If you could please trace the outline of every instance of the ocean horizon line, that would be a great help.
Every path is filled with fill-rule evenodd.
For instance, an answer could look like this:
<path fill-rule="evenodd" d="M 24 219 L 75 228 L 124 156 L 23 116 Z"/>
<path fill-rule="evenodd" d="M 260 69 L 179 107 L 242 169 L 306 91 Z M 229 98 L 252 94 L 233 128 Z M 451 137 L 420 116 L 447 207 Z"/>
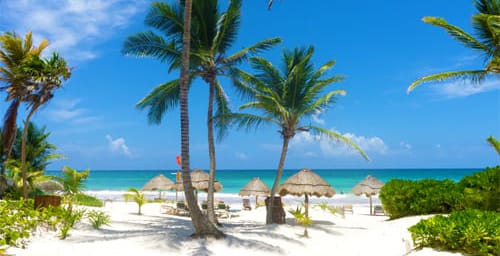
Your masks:
<path fill-rule="evenodd" d="M 318 170 L 347 170 L 372 171 L 395 170 L 481 170 L 487 167 L 426 167 L 418 168 L 420 167 L 412 168 L 351 168 L 312 168 L 307 167 L 303 168 L 286 168 L 282 170 L 289 171 L 305 169 Z M 98 169 L 84 168 L 86 169 L 90 169 L 90 171 L 97 171 L 101 172 L 110 171 L 176 171 L 181 169 L 167 168 L 135 169 Z M 276 171 L 277 168 L 226 168 L 216 169 L 216 171 L 256 171 Z M 61 171 L 59 169 L 48 169 L 45 171 L 54 172 Z M 200 168 L 196 167 L 190 169 L 192 170 L 196 169 L 209 170 L 209 168 Z"/>

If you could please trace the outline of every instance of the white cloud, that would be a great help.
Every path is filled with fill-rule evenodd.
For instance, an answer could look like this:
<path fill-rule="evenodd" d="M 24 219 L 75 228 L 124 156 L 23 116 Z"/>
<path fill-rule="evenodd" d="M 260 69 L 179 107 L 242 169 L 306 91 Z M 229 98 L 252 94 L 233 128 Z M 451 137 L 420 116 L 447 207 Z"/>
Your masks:
<path fill-rule="evenodd" d="M 324 124 L 325 122 L 325 120 L 320 118 L 319 116 L 321 115 L 321 111 L 316 110 L 315 112 L 316 113 L 311 116 L 313 121 L 318 124 Z"/>
<path fill-rule="evenodd" d="M 248 155 L 244 153 L 238 152 L 237 154 L 236 152 L 236 157 L 241 160 L 246 160 L 248 159 Z"/>
<path fill-rule="evenodd" d="M 96 121 L 100 118 L 88 115 L 88 110 L 84 108 L 79 107 L 80 101 L 79 99 L 58 99 L 53 102 L 52 106 L 48 109 L 43 111 L 43 115 L 48 119 L 54 122 L 63 123 L 74 124 L 72 125 L 88 124 Z"/>
<path fill-rule="evenodd" d="M 116 153 L 122 154 L 126 156 L 131 157 L 132 155 L 130 151 L 128 146 L 126 144 L 125 139 L 120 137 L 120 138 L 113 139 L 112 136 L 108 135 L 106 135 L 106 139 L 108 140 L 108 146 L 111 152 Z"/>
<path fill-rule="evenodd" d="M 329 138 L 324 136 L 314 135 L 308 132 L 301 132 L 296 135 L 290 143 L 290 148 L 295 150 L 306 149 L 310 149 L 309 145 L 315 145 L 319 144 L 322 155 L 330 157 L 331 156 L 359 156 L 359 153 L 348 145 L 341 141 Z M 382 139 L 376 136 L 372 137 L 358 136 L 352 133 L 344 133 L 343 136 L 349 139 L 360 147 L 365 153 L 386 154 L 388 150 L 388 147 Z M 317 157 L 312 150 L 307 150 L 303 154 L 310 157 Z"/>
<path fill-rule="evenodd" d="M 69 60 L 77 61 L 94 58 L 98 55 L 93 48 L 96 44 L 101 43 L 110 37 L 116 29 L 126 26 L 134 15 L 147 5 L 145 0 L 68 0 L 64 1 L 54 0 L 37 1 L 33 0 L 18 0 L 14 1 L 0 1 L 0 23 L 4 23 L 0 30 L 15 31 L 21 35 L 30 30 L 34 33 L 35 43 L 39 43 L 42 38 L 47 38 L 50 43 L 50 49 L 58 51 Z"/>
<path fill-rule="evenodd" d="M 412 145 L 403 141 L 401 141 L 400 144 L 400 146 L 408 150 L 411 150 L 412 149 Z"/>
<path fill-rule="evenodd" d="M 456 81 L 448 83 L 440 83 L 431 85 L 431 88 L 438 94 L 447 98 L 459 98 L 481 93 L 498 90 L 500 89 L 500 80 L 487 80 L 479 84 L 474 84 L 468 81 Z"/>

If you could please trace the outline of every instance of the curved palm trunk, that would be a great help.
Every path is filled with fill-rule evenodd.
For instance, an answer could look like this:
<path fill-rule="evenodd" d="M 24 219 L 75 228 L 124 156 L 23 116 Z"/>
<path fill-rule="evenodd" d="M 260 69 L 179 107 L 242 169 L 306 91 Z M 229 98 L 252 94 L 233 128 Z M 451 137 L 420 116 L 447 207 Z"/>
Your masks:
<path fill-rule="evenodd" d="M 213 106 L 215 94 L 215 81 L 213 77 L 209 81 L 209 98 L 207 118 L 208 141 L 209 155 L 210 162 L 209 179 L 207 195 L 207 215 L 208 219 L 212 224 L 216 225 L 220 225 L 217 220 L 214 209 L 214 187 L 216 167 L 215 151 L 215 147 L 213 131 Z"/>
<path fill-rule="evenodd" d="M 266 224 L 272 224 L 273 222 L 272 218 L 273 214 L 274 199 L 274 195 L 276 194 L 283 171 L 284 164 L 286 157 L 290 137 L 284 135 L 282 149 L 279 165 L 273 186 L 271 190 L 270 200 L 267 209 L 266 220 Z"/>
<path fill-rule="evenodd" d="M 4 128 L 2 138 L 3 148 L 4 152 L 3 153 L 5 158 L 3 163 L 1 172 L 2 176 L 5 175 L 6 167 L 6 163 L 11 154 L 14 142 L 17 135 L 17 127 L 16 123 L 18 111 L 21 101 L 15 99 L 8 108 L 4 123 Z"/>
<path fill-rule="evenodd" d="M 185 0 L 184 21 L 183 45 L 182 58 L 182 62 L 180 82 L 180 104 L 181 138 L 182 166 L 182 176 L 185 196 L 190 212 L 193 225 L 195 229 L 195 233 L 191 236 L 198 237 L 214 236 L 212 237 L 220 238 L 224 236 L 222 232 L 217 229 L 201 212 L 197 204 L 193 191 L 190 174 L 189 155 L 189 129 L 188 106 L 189 59 L 190 53 L 190 36 L 191 20 L 192 0 Z"/>
<path fill-rule="evenodd" d="M 23 184 L 23 196 L 25 199 L 28 198 L 28 184 L 27 177 L 26 156 L 26 139 L 29 126 L 30 119 L 37 109 L 38 109 L 39 105 L 34 105 L 32 109 L 30 111 L 24 123 L 24 125 L 21 143 L 21 168 Z"/>

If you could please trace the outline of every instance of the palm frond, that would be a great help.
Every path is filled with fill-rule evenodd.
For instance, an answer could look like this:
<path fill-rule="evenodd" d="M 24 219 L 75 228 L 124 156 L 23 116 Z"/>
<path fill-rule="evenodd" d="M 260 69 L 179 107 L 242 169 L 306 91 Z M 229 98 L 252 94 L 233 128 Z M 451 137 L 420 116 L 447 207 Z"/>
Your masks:
<path fill-rule="evenodd" d="M 139 110 L 148 109 L 148 122 L 151 124 L 160 124 L 166 111 L 167 111 L 175 107 L 179 104 L 180 90 L 180 83 L 179 78 L 162 84 L 156 87 L 145 97 L 139 101 L 136 105 Z"/>
<path fill-rule="evenodd" d="M 282 42 L 281 38 L 275 37 L 276 38 L 271 38 L 263 40 L 249 47 L 244 48 L 233 54 L 224 59 L 223 62 L 227 64 L 235 65 L 240 63 L 248 58 L 250 54 L 258 54 L 273 47 Z"/>
<path fill-rule="evenodd" d="M 302 128 L 304 128 L 311 131 L 314 134 L 322 135 L 326 136 L 331 139 L 335 139 L 343 142 L 355 150 L 364 158 L 369 161 L 369 158 L 363 150 L 357 145 L 348 138 L 344 136 L 337 132 L 333 131 L 323 128 L 315 126 L 306 126 Z"/>
<path fill-rule="evenodd" d="M 431 75 L 420 78 L 413 82 L 407 89 L 407 93 L 409 93 L 419 85 L 423 83 L 430 82 L 441 82 L 446 80 L 455 79 L 471 80 L 474 83 L 478 83 L 482 81 L 488 74 L 488 70 L 471 70 L 469 71 L 461 71 L 445 72 Z"/>
<path fill-rule="evenodd" d="M 184 23 L 183 18 L 183 6 L 176 3 L 173 3 L 170 5 L 164 2 L 153 2 L 147 15 L 145 19 L 145 24 L 161 31 L 166 35 L 174 37 L 179 37 L 176 39 L 180 40 L 183 32 Z"/>
<path fill-rule="evenodd" d="M 250 131 L 251 129 L 255 129 L 255 130 L 264 124 L 272 123 L 273 121 L 269 118 L 264 117 L 256 115 L 243 113 L 233 113 L 226 116 L 227 120 L 230 120 L 231 124 L 232 124 L 236 125 L 238 129 L 245 129 L 246 131 Z"/>
<path fill-rule="evenodd" d="M 483 44 L 467 33 L 460 28 L 456 26 L 449 24 L 445 19 L 437 17 L 424 17 L 423 20 L 425 22 L 435 26 L 442 27 L 450 35 L 455 39 L 460 42 L 467 47 L 470 48 L 482 51 L 486 53 L 490 56 L 495 54 L 493 50 L 487 46 Z"/>
<path fill-rule="evenodd" d="M 321 111 L 330 105 L 335 102 L 336 98 L 334 97 L 338 95 L 342 96 L 345 96 L 347 91 L 343 90 L 334 90 L 336 91 L 332 91 L 321 97 L 305 108 L 304 107 L 303 111 L 299 114 L 308 116 L 313 114 L 317 111 Z"/>
<path fill-rule="evenodd" d="M 217 139 L 219 142 L 223 140 L 227 133 L 232 122 L 225 117 L 230 116 L 231 112 L 229 105 L 228 97 L 224 91 L 223 87 L 220 84 L 218 80 L 216 80 L 216 85 L 215 87 L 216 91 L 216 95 L 215 99 L 216 99 L 217 106 L 214 117 L 214 122 L 217 133 Z"/>
<path fill-rule="evenodd" d="M 181 58 L 181 50 L 177 48 L 177 44 L 173 41 L 167 42 L 163 37 L 156 35 L 153 31 L 148 31 L 135 34 L 130 36 L 125 40 L 122 50 L 122 54 L 129 55 L 133 55 L 141 57 L 153 57 L 158 59 L 163 62 L 172 63 Z"/>
<path fill-rule="evenodd" d="M 499 154 L 500 156 L 500 141 L 496 140 L 493 136 L 489 136 L 487 139 L 487 142 L 494 148 L 498 155 Z"/>
<path fill-rule="evenodd" d="M 232 45 L 236 39 L 240 25 L 241 19 L 241 10 L 242 0 L 231 0 L 227 10 L 221 16 L 217 24 L 218 29 L 213 39 L 212 50 L 214 52 L 225 53 Z"/>

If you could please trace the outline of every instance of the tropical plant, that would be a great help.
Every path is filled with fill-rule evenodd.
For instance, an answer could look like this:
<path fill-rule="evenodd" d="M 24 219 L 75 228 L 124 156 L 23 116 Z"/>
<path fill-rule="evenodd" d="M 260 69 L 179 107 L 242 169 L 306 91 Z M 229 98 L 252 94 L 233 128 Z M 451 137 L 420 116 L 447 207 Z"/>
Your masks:
<path fill-rule="evenodd" d="M 34 58 L 39 57 L 41 53 L 48 45 L 48 41 L 44 39 L 38 46 L 33 46 L 32 33 L 29 32 L 25 35 L 24 40 L 14 33 L 5 32 L 0 37 L 0 80 L 4 85 L 0 89 L 7 92 L 6 102 L 11 102 L 5 114 L 4 119 L 2 137 L 2 163 L 0 177 L 0 196 L 5 188 L 5 167 L 6 161 L 9 157 L 16 137 L 17 127 L 16 121 L 19 107 L 24 98 L 27 93 L 28 85 L 31 81 L 31 77 L 22 67 Z"/>
<path fill-rule="evenodd" d="M 456 26 L 449 24 L 445 19 L 436 17 L 424 17 L 423 21 L 435 26 L 441 27 L 451 36 L 465 46 L 481 53 L 484 57 L 485 68 L 477 70 L 453 71 L 440 73 L 427 76 L 420 78 L 415 81 L 408 87 L 407 91 L 410 92 L 419 85 L 426 82 L 437 82 L 452 79 L 460 79 L 469 80 L 475 83 L 479 83 L 485 79 L 489 74 L 497 77 L 500 73 L 500 0 L 474 0 L 474 4 L 478 12 L 476 15 L 472 16 L 472 23 L 477 39 Z"/>
<path fill-rule="evenodd" d="M 297 205 L 296 209 L 289 209 L 288 212 L 293 215 L 296 220 L 297 223 L 303 226 L 304 226 L 304 232 L 303 236 L 307 238 L 308 237 L 308 232 L 307 227 L 311 225 L 312 225 L 312 219 L 306 214 L 305 210 L 303 211 L 302 207 L 298 206 Z"/>
<path fill-rule="evenodd" d="M 29 111 L 24 123 L 24 127 L 21 148 L 21 157 L 23 180 L 23 196 L 28 197 L 28 185 L 26 179 L 27 172 L 26 163 L 26 140 L 30 119 L 35 112 L 42 106 L 48 103 L 53 97 L 53 91 L 61 87 L 64 80 L 68 80 L 71 75 L 70 71 L 65 60 L 56 53 L 53 53 L 50 58 L 41 58 L 38 56 L 34 56 L 28 63 L 23 64 L 22 68 L 26 74 L 29 74 L 30 78 L 27 91 L 22 102 L 25 102 Z"/>
<path fill-rule="evenodd" d="M 75 195 L 74 200 L 73 199 L 74 204 L 78 205 L 94 207 L 102 207 L 104 206 L 104 202 L 93 196 L 88 195 L 81 193 Z"/>
<path fill-rule="evenodd" d="M 262 115 L 246 113 L 236 113 L 229 116 L 240 128 L 248 129 L 264 124 L 274 124 L 280 128 L 279 132 L 283 141 L 281 154 L 276 175 L 271 192 L 271 199 L 267 209 L 266 223 L 271 224 L 274 198 L 282 175 L 289 142 L 298 132 L 309 132 L 344 142 L 360 153 L 364 158 L 369 159 L 363 150 L 347 138 L 336 132 L 320 127 L 302 123 L 307 118 L 324 110 L 335 101 L 336 95 L 345 95 L 345 90 L 335 90 L 322 95 L 323 89 L 330 84 L 341 80 L 340 76 L 324 77 L 325 72 L 334 65 L 334 61 L 330 61 L 315 70 L 311 59 L 314 51 L 314 47 L 305 48 L 296 48 L 292 51 L 284 50 L 282 58 L 283 59 L 282 70 L 280 70 L 267 60 L 260 57 L 250 57 L 250 65 L 259 73 L 252 75 L 241 70 L 233 70 L 235 76 L 234 83 L 243 95 L 253 100 L 241 106 L 239 110 L 252 109 L 262 113 Z"/>
<path fill-rule="evenodd" d="M 500 142 L 493 137 L 494 136 L 490 136 L 487 138 L 487 142 L 494 148 L 496 152 L 500 155 Z"/>
<path fill-rule="evenodd" d="M 123 195 L 126 202 L 130 201 L 131 200 L 135 202 L 138 206 L 138 213 L 139 215 L 143 214 L 141 212 L 142 205 L 143 205 L 148 202 L 148 201 L 143 193 L 134 188 L 129 188 L 128 193 L 127 193 Z"/>
<path fill-rule="evenodd" d="M 95 210 L 87 212 L 87 217 L 91 224 L 93 228 L 98 229 L 102 226 L 104 225 L 108 225 L 111 223 L 110 216 L 104 212 L 100 211 L 93 211 Z"/>
<path fill-rule="evenodd" d="M 193 4 L 190 57 L 190 67 L 191 78 L 200 77 L 208 84 L 209 92 L 207 117 L 208 149 L 210 162 L 209 175 L 209 183 L 207 196 L 208 206 L 207 214 L 210 221 L 215 224 L 217 223 L 214 210 L 214 185 L 216 169 L 213 119 L 214 113 L 214 101 L 217 101 L 215 115 L 221 115 L 229 112 L 227 97 L 217 77 L 229 75 L 228 71 L 246 59 L 249 55 L 258 53 L 282 41 L 278 38 L 267 39 L 231 54 L 226 53 L 235 42 L 241 19 L 241 0 L 231 0 L 227 10 L 221 13 L 218 8 L 218 0 L 195 0 Z M 146 19 L 146 24 L 166 34 L 167 39 L 150 32 L 145 32 L 130 36 L 125 43 L 123 51 L 126 54 L 155 57 L 170 63 L 169 71 L 178 68 L 181 61 L 180 46 L 183 25 L 182 18 L 182 7 L 175 5 L 169 5 L 165 3 L 154 3 L 152 8 Z M 174 80 L 161 85 L 156 88 L 136 104 L 139 109 L 149 108 L 148 115 L 150 123 L 159 124 L 165 112 L 177 106 L 179 97 L 179 80 Z M 219 124 L 218 133 L 220 140 L 227 127 Z"/>
<path fill-rule="evenodd" d="M 68 166 L 63 166 L 62 171 L 62 176 L 57 179 L 63 184 L 64 188 L 64 197 L 67 202 L 68 206 L 68 210 L 70 213 L 72 212 L 74 200 L 77 194 L 80 194 L 82 189 L 85 187 L 84 183 L 90 174 L 90 170 L 88 169 L 80 172 Z"/>

